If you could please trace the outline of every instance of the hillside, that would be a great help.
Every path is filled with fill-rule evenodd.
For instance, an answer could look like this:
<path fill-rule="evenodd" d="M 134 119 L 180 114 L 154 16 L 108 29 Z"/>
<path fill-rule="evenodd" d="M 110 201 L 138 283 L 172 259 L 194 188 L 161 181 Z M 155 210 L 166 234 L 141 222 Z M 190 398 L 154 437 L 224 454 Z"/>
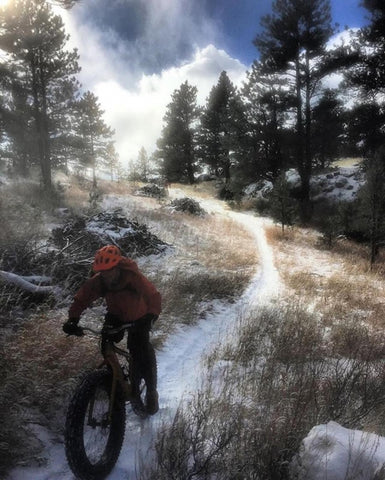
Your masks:
<path fill-rule="evenodd" d="M 166 309 L 154 333 L 154 340 L 158 350 L 160 405 L 159 415 L 143 422 L 129 414 L 128 434 L 117 466 L 108 478 L 119 480 L 127 477 L 143 479 L 187 478 L 195 471 L 201 471 L 204 478 L 233 479 L 241 467 L 247 479 L 252 473 L 274 478 L 287 478 L 289 464 L 297 478 L 318 480 L 327 470 L 338 474 L 335 479 L 346 478 L 346 469 L 362 468 L 358 457 L 365 457 L 367 475 L 351 478 L 369 478 L 385 459 L 381 449 L 374 452 L 376 441 L 382 446 L 382 439 L 362 436 L 364 431 L 382 434 L 382 360 L 385 347 L 384 328 L 384 286 L 382 263 L 370 272 L 366 249 L 341 238 L 329 249 L 314 230 L 297 228 L 286 230 L 285 234 L 268 219 L 229 210 L 225 204 L 199 191 L 176 186 L 169 191 L 172 198 L 194 197 L 207 213 L 204 217 L 181 214 L 167 207 L 168 200 L 162 201 L 125 194 L 105 196 L 102 207 L 107 212 L 118 207 L 131 216 L 145 221 L 150 231 L 172 247 L 162 256 L 139 257 L 138 261 L 147 274 L 162 287 Z M 63 454 L 59 416 L 47 424 L 29 419 L 29 427 L 44 447 L 37 456 L 27 459 L 27 466 L 11 470 L 8 480 L 72 479 Z M 36 315 L 34 322 L 49 329 L 49 339 L 58 338 L 49 356 L 60 354 L 60 362 L 53 360 L 59 370 L 64 366 L 69 378 L 75 374 L 74 359 L 84 354 L 85 346 L 89 358 L 96 354 L 90 341 L 80 346 L 77 340 L 61 338 L 60 326 L 66 310 L 64 305 L 52 319 Z M 330 449 L 323 452 L 309 441 L 324 433 L 321 426 L 332 420 L 339 423 L 330 424 Z M 302 441 L 315 426 L 300 461 L 291 463 Z M 333 448 L 338 442 L 346 445 L 349 456 L 334 463 L 339 451 Z M 18 342 L 37 330 L 34 325 L 26 325 Z M 351 449 L 353 431 L 340 429 L 339 425 L 356 429 L 357 449 Z M 69 391 L 68 385 L 58 390 L 66 403 Z M 42 372 L 45 365 L 32 360 L 32 366 Z M 95 317 L 88 315 L 88 321 L 97 322 L 98 308 Z M 27 344 L 29 350 L 40 344 L 35 341 Z M 183 298 L 187 284 L 189 295 Z"/>

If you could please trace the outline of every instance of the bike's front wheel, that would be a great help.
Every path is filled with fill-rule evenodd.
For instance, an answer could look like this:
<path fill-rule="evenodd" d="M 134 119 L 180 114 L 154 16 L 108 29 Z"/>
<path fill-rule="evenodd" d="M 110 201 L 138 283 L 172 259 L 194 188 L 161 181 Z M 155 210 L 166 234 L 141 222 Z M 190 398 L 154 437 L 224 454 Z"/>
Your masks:
<path fill-rule="evenodd" d="M 74 474 L 81 480 L 100 480 L 105 478 L 114 466 L 118 458 L 124 439 L 126 414 L 124 396 L 117 387 L 114 404 L 110 415 L 110 397 L 112 381 L 112 374 L 106 370 L 97 370 L 86 376 L 77 388 L 68 408 L 65 429 L 65 445 L 67 460 Z"/>

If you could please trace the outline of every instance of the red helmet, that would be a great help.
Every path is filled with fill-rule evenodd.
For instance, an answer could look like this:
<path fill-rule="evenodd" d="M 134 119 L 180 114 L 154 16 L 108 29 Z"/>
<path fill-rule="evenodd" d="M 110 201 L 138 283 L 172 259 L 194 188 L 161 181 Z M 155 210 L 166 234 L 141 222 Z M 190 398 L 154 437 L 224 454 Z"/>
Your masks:
<path fill-rule="evenodd" d="M 100 248 L 96 253 L 93 265 L 93 271 L 98 272 L 111 269 L 117 265 L 121 261 L 122 257 L 119 248 L 114 245 L 107 245 L 107 246 Z"/>

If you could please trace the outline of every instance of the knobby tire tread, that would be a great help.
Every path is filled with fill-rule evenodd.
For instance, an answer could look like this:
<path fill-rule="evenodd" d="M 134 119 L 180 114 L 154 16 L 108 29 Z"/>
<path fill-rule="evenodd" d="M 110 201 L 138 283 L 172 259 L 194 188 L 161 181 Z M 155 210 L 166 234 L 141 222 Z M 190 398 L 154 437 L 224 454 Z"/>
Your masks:
<path fill-rule="evenodd" d="M 67 459 L 71 469 L 78 480 L 102 480 L 108 475 L 116 463 L 120 453 L 124 439 L 126 415 L 125 408 L 125 403 L 123 395 L 119 388 L 117 388 L 114 412 L 112 418 L 110 438 L 106 450 L 106 457 L 105 461 L 96 464 L 91 464 L 86 455 L 83 444 L 83 426 L 88 404 L 96 388 L 100 386 L 109 392 L 111 388 L 112 376 L 108 370 L 103 369 L 94 371 L 87 375 L 77 387 L 69 405 L 67 413 L 65 429 L 65 447 Z"/>

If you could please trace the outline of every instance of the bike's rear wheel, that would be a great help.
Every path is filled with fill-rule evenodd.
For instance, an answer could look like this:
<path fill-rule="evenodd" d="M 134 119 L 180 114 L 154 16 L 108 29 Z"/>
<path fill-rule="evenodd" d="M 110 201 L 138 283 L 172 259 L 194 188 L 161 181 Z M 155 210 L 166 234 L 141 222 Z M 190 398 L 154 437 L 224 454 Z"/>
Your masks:
<path fill-rule="evenodd" d="M 109 419 L 109 410 L 112 375 L 108 370 L 98 370 L 87 375 L 77 388 L 68 408 L 65 429 L 65 445 L 67 460 L 74 474 L 81 480 L 100 480 L 105 478 L 114 466 L 118 458 L 124 439 L 126 414 L 124 398 L 118 387 L 117 389 L 111 419 Z"/>

